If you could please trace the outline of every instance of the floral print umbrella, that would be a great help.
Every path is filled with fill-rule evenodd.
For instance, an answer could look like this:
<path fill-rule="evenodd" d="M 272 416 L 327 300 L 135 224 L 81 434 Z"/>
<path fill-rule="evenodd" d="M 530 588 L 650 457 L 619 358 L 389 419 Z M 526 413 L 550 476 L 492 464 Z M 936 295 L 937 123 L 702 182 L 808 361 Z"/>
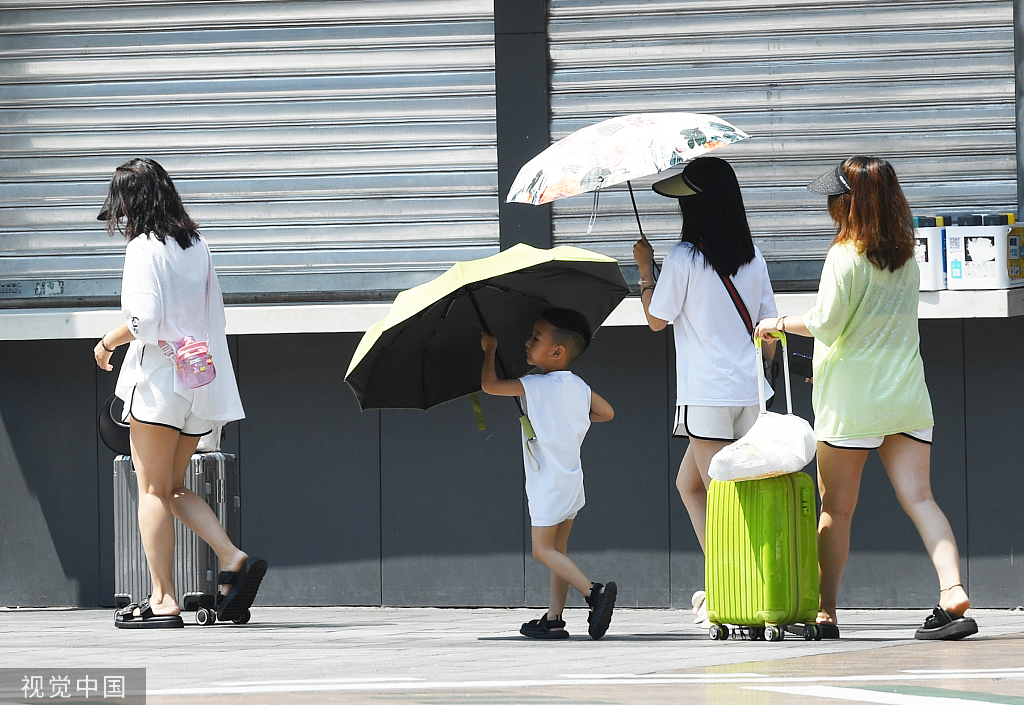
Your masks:
<path fill-rule="evenodd" d="M 660 172 L 682 164 L 718 148 L 750 137 L 729 123 L 713 115 L 679 112 L 666 113 L 640 113 L 612 118 L 578 130 L 550 146 L 521 168 L 505 201 L 540 205 Z"/>

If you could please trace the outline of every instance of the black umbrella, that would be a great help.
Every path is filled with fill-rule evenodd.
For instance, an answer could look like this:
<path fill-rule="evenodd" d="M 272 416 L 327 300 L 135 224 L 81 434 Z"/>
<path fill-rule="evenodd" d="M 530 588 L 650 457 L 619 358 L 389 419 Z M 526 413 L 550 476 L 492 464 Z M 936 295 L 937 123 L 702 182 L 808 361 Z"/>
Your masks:
<path fill-rule="evenodd" d="M 428 408 L 479 391 L 483 356 L 479 338 L 482 330 L 499 339 L 498 363 L 505 378 L 518 378 L 531 370 L 525 359 L 525 344 L 541 311 L 552 306 L 579 310 L 594 331 L 630 291 L 615 260 L 580 248 L 564 246 L 544 251 L 521 243 L 495 256 L 456 264 L 438 278 L 399 294 L 386 318 L 369 328 L 354 354 L 345 377 L 363 408 Z"/>

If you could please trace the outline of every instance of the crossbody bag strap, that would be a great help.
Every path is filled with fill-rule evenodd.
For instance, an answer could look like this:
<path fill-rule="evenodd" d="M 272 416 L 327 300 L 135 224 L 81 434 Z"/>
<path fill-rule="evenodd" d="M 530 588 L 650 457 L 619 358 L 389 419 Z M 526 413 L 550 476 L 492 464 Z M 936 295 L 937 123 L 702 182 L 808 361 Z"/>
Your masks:
<path fill-rule="evenodd" d="M 731 279 L 715 269 L 716 274 L 720 277 L 740 317 L 744 324 L 749 335 L 753 338 L 754 329 L 754 325 L 749 312 L 739 293 Z M 697 247 L 703 255 L 703 248 L 698 243 Z M 705 258 L 705 262 L 710 265 L 710 262 Z"/>
<path fill-rule="evenodd" d="M 730 277 L 726 277 L 716 270 L 720 277 L 733 303 L 749 334 L 752 336 L 754 331 L 754 326 L 749 312 L 739 293 Z"/>
<path fill-rule="evenodd" d="M 747 308 L 734 284 L 731 277 L 727 277 L 716 271 L 720 277 L 732 301 L 750 336 L 753 337 L 754 329 L 753 321 Z M 768 365 L 772 366 L 771 373 L 766 367 L 764 370 L 765 376 L 769 378 L 769 383 L 774 383 L 774 379 L 777 375 L 777 369 L 774 365 L 774 361 L 769 361 Z M 760 351 L 760 346 L 758 346 L 758 358 L 762 360 L 762 367 L 765 367 Z M 775 397 L 773 396 L 767 403 L 766 408 L 770 408 Z M 763 395 L 763 384 L 759 382 L 760 393 Z"/>

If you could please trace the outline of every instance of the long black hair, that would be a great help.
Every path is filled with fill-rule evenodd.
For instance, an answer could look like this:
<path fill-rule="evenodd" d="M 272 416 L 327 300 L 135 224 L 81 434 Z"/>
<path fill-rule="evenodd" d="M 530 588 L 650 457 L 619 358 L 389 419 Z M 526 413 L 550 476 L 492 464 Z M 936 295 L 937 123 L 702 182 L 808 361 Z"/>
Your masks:
<path fill-rule="evenodd" d="M 714 157 L 701 157 L 690 162 L 683 171 L 683 179 L 698 193 L 678 198 L 683 221 L 681 239 L 694 245 L 693 259 L 698 260 L 697 250 L 703 255 L 706 266 L 710 266 L 723 276 L 735 275 L 740 267 L 754 259 L 755 252 L 739 185 L 732 167 L 724 160 Z"/>
<path fill-rule="evenodd" d="M 117 167 L 110 183 L 108 195 L 98 219 L 105 220 L 107 231 L 112 235 L 119 230 L 130 241 L 142 234 L 152 233 L 162 244 L 167 236 L 172 237 L 182 249 L 186 249 L 199 240 L 198 226 L 189 216 L 169 175 L 159 163 L 149 158 L 136 158 Z"/>

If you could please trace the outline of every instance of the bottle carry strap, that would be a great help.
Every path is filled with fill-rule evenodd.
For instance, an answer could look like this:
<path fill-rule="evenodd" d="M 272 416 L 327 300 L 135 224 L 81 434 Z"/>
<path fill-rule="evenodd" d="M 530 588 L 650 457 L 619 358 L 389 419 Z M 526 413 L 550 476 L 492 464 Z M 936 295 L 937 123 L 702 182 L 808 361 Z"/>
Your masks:
<path fill-rule="evenodd" d="M 212 262 L 212 255 L 207 244 L 208 264 L 208 271 L 206 281 L 205 295 L 206 305 L 206 331 L 205 342 L 207 346 L 209 345 L 210 333 L 211 304 L 210 290 L 212 279 L 214 275 L 214 270 Z M 173 343 L 163 340 L 158 341 L 159 347 L 167 358 L 174 361 L 178 350 L 184 343 L 184 340 Z"/>

